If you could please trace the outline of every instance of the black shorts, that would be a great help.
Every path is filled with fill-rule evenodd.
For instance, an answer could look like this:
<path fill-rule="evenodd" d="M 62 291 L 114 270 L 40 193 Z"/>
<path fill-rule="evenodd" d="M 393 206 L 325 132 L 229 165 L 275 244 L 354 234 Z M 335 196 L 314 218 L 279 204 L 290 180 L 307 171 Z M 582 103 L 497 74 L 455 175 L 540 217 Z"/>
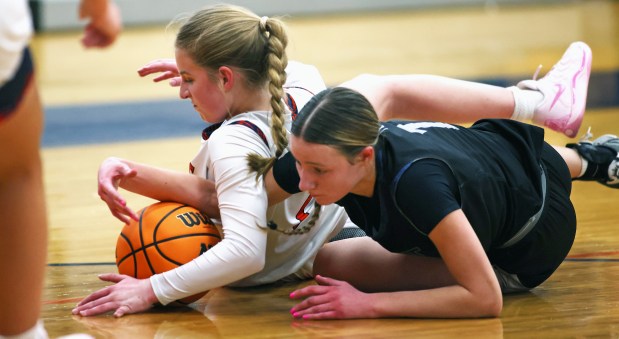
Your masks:
<path fill-rule="evenodd" d="M 522 284 L 529 288 L 536 287 L 550 277 L 567 256 L 574 242 L 576 231 L 576 214 L 570 196 L 572 185 L 571 175 L 563 159 L 552 146 L 545 143 L 540 157 L 546 174 L 547 186 L 545 205 L 539 220 L 533 229 L 523 239 L 513 246 L 502 251 L 501 256 L 506 260 L 496 265 L 509 272 L 514 272 Z M 509 262 L 513 263 L 514 256 L 519 258 L 517 267 L 510 267 Z"/>
<path fill-rule="evenodd" d="M 27 47 L 22 54 L 22 59 L 16 73 L 13 78 L 6 82 L 0 89 L 0 122 L 11 114 L 15 110 L 22 99 L 26 88 L 32 79 L 33 71 L 33 64 L 30 51 Z"/>

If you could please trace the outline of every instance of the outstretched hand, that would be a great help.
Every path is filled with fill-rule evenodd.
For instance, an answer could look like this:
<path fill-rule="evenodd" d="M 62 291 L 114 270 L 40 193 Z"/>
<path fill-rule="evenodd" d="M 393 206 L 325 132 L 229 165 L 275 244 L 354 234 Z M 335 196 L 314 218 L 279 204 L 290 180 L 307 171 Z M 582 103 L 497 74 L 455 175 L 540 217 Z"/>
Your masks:
<path fill-rule="evenodd" d="M 158 301 L 151 286 L 149 279 L 136 279 L 126 275 L 111 273 L 99 275 L 100 280 L 114 283 L 114 285 L 108 286 L 91 294 L 80 302 L 72 311 L 72 315 L 89 316 L 97 315 L 114 310 L 113 316 L 117 317 L 121 317 L 126 314 L 137 313 L 151 308 L 154 303 Z"/>
<path fill-rule="evenodd" d="M 361 292 L 345 281 L 341 281 L 317 275 L 315 279 L 319 285 L 308 286 L 298 290 L 293 291 L 290 295 L 290 299 L 305 299 L 293 307 L 290 312 L 296 318 L 309 320 L 332 319 L 369 318 L 373 318 L 373 305 L 371 299 L 371 294 Z"/>
<path fill-rule="evenodd" d="M 154 82 L 158 82 L 169 79 L 169 84 L 174 87 L 180 86 L 182 81 L 180 75 L 175 59 L 157 59 L 148 63 L 138 70 L 138 74 L 142 77 L 152 74 L 162 73 L 152 79 Z"/>
<path fill-rule="evenodd" d="M 98 193 L 100 197 L 107 205 L 113 215 L 122 222 L 127 223 L 132 219 L 137 221 L 139 219 L 136 213 L 128 207 L 125 199 L 119 194 L 118 190 L 120 183 L 123 179 L 134 177 L 137 175 L 137 171 L 131 168 L 126 164 L 117 158 L 112 157 L 106 159 L 100 166 L 98 173 Z"/>

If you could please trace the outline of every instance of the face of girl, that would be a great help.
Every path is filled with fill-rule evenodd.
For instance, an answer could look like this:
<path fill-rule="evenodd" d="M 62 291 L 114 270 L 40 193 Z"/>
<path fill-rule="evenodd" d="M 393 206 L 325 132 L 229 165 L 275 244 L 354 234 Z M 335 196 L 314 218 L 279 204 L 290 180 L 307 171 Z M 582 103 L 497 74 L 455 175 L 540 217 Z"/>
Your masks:
<path fill-rule="evenodd" d="M 223 90 L 220 86 L 219 82 L 209 76 L 208 71 L 195 63 L 191 57 L 183 49 L 176 49 L 176 61 L 182 80 L 180 88 L 180 97 L 183 99 L 191 99 L 194 108 L 200 115 L 202 119 L 210 123 L 216 123 L 225 120 L 228 110 L 226 104 Z"/>
<path fill-rule="evenodd" d="M 356 193 L 355 189 L 365 174 L 363 162 L 360 158 L 356 158 L 353 164 L 335 148 L 326 145 L 316 144 L 306 142 L 300 138 L 292 136 L 290 142 L 290 149 L 296 160 L 296 167 L 300 177 L 299 188 L 313 196 L 319 204 L 325 205 L 337 202 L 347 194 L 351 192 Z"/>

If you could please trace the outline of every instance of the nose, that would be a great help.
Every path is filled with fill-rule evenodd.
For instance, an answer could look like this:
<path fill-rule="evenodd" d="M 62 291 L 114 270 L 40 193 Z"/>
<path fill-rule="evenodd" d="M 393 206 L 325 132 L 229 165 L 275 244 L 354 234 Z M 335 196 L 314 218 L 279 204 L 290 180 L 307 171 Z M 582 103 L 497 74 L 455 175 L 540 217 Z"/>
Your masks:
<path fill-rule="evenodd" d="M 299 184 L 299 189 L 302 191 L 307 191 L 305 192 L 312 190 L 316 188 L 316 184 L 314 180 L 308 175 L 304 175 L 303 171 L 299 170 L 299 175 L 300 179 Z"/>
<path fill-rule="evenodd" d="M 179 88 L 179 95 L 181 99 L 188 99 L 190 96 L 189 90 L 187 88 L 184 83 L 181 83 L 180 87 Z"/>

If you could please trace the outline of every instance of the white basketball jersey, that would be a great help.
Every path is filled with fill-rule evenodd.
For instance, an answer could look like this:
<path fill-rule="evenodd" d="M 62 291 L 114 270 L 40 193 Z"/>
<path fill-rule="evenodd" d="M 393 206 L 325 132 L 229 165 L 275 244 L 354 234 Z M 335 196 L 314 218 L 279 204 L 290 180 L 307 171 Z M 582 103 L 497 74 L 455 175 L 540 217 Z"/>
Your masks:
<path fill-rule="evenodd" d="M 21 58 L 24 49 L 27 45 L 31 36 L 33 30 L 32 23 L 27 1 L 23 0 L 2 0 L 0 3 L 0 86 L 5 82 L 13 77 Z"/>
<path fill-rule="evenodd" d="M 299 278 L 312 278 L 312 265 L 314 257 L 322 245 L 339 232 L 347 222 L 347 215 L 343 209 L 335 204 L 321 207 L 320 217 L 312 228 L 308 224 L 312 217 L 314 206 L 314 199 L 310 197 L 308 193 L 302 192 L 292 196 L 281 202 L 267 209 L 266 224 L 261 226 L 267 228 L 267 246 L 264 269 L 232 284 L 234 286 L 248 286 L 269 283 L 292 276 Z M 270 112 L 250 112 L 238 115 L 227 121 L 220 128 L 234 134 L 234 139 L 238 143 L 239 138 L 247 141 L 248 146 L 263 156 L 274 153 L 272 149 L 273 144 L 268 123 Z M 212 155 L 218 152 L 209 149 L 209 140 L 203 142 L 200 150 L 191 163 L 195 174 L 213 180 L 217 177 L 213 164 Z M 216 182 L 219 197 L 225 189 L 238 190 L 238 186 L 221 184 Z M 236 171 L 241 178 L 247 176 L 247 172 L 242 169 L 219 169 L 219 171 Z M 247 121 L 262 131 L 262 136 L 266 138 L 268 145 L 263 140 L 259 133 L 246 125 Z M 229 143 L 217 140 L 215 147 L 220 148 Z M 267 202 L 247 201 L 246 204 L 267 204 Z M 225 137 L 215 132 L 212 137 L 219 139 Z M 264 189 L 261 179 L 256 189 Z M 290 123 L 289 118 L 285 123 L 289 127 Z M 243 199 L 240 197 L 232 199 Z"/>

